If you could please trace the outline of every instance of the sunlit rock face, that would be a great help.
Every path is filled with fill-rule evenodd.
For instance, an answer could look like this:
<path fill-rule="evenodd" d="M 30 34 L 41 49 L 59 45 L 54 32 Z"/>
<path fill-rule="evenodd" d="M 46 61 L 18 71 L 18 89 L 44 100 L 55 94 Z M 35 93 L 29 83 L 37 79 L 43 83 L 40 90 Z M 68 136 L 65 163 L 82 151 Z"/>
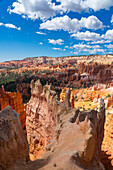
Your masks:
<path fill-rule="evenodd" d="M 26 163 L 29 159 L 29 153 L 27 140 L 23 132 L 20 120 L 19 119 L 19 115 L 15 112 L 17 111 L 12 110 L 11 106 L 7 106 L 6 108 L 1 111 L 0 112 L 0 170 L 2 169 L 7 170 L 11 168 L 14 169 L 19 166 L 16 166 L 16 164 L 26 164 Z"/>
<path fill-rule="evenodd" d="M 16 110 L 17 113 L 19 113 L 19 117 L 23 128 L 25 127 L 26 115 L 26 107 L 24 105 L 23 100 L 19 91 L 13 93 L 11 92 L 6 92 L 3 86 L 2 85 L 2 89 L 0 89 L 0 110 L 4 109 L 7 105 L 11 105 L 11 107 L 15 110 Z"/>
<path fill-rule="evenodd" d="M 60 94 L 60 102 L 63 103 L 65 99 L 66 94 L 66 90 L 64 89 L 63 88 Z M 71 92 L 70 98 L 71 108 L 74 108 L 75 107 L 74 102 L 74 96 Z"/>
<path fill-rule="evenodd" d="M 105 128 L 104 137 L 104 141 L 103 139 L 101 150 L 102 150 L 101 155 L 101 160 L 106 168 L 108 170 L 112 170 L 113 168 L 113 114 L 109 114 L 107 115 L 106 116 L 106 120 L 104 130 Z"/>
<path fill-rule="evenodd" d="M 58 106 L 56 96 L 56 92 L 51 89 L 51 86 L 47 85 L 46 85 L 43 87 L 39 80 L 34 83 L 34 81 L 32 81 L 30 85 L 31 89 L 31 98 L 27 106 L 26 113 L 26 125 L 28 144 L 29 142 L 30 153 L 31 159 L 40 158 L 41 156 L 45 151 L 46 146 L 53 137 L 54 133 L 54 128 L 56 124 L 56 117 Z"/>

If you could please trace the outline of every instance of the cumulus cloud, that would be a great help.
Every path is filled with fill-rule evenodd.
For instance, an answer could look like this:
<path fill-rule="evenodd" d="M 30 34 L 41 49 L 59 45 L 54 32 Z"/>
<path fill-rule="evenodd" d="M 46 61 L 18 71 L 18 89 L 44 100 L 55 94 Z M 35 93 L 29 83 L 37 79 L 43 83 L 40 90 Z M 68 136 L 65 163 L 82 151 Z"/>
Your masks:
<path fill-rule="evenodd" d="M 91 44 L 101 44 L 110 43 L 112 41 L 108 40 L 101 40 L 97 41 L 91 42 Z"/>
<path fill-rule="evenodd" d="M 83 8 L 89 8 L 95 10 L 93 11 L 98 11 L 102 9 L 106 9 L 107 11 L 112 5 L 113 7 L 113 1 L 111 0 L 101 0 L 103 1 L 97 0 L 92 0 L 94 1 L 90 0 L 86 0 L 84 1 L 80 0 L 82 1 L 81 5 L 82 3 Z"/>
<path fill-rule="evenodd" d="M 90 54 L 103 53 L 106 51 L 103 49 L 89 49 L 91 50 L 87 49 L 83 49 L 84 52 L 88 52 Z"/>
<path fill-rule="evenodd" d="M 102 37 L 109 40 L 113 40 L 113 28 L 112 30 L 108 30 L 105 34 L 106 35 L 102 35 Z"/>
<path fill-rule="evenodd" d="M 81 43 L 77 44 L 72 47 L 79 50 L 87 49 L 89 49 L 94 48 L 92 49 L 96 48 L 94 49 L 99 48 L 101 47 L 99 45 L 95 45 L 93 46 Z"/>
<path fill-rule="evenodd" d="M 75 54 L 77 52 L 78 53 L 82 52 L 86 52 L 90 54 L 100 53 L 104 53 L 106 51 L 103 49 L 98 45 L 93 45 L 93 46 L 81 43 L 80 43 L 75 45 L 71 48 L 75 48 L 76 52 L 75 50 Z"/>
<path fill-rule="evenodd" d="M 58 0 L 56 1 L 61 2 L 61 5 L 64 10 L 78 12 L 82 12 L 80 11 L 91 9 L 95 11 L 100 11 L 98 10 L 104 9 L 108 10 L 112 5 L 113 7 L 113 1 L 111 0 L 101 0 L 103 1 L 97 0 Z"/>
<path fill-rule="evenodd" d="M 62 30 L 72 32 L 76 32 L 83 28 L 92 29 L 96 30 L 104 27 L 102 22 L 95 16 L 92 16 L 94 15 L 87 17 L 89 18 L 83 18 L 82 16 L 81 20 L 79 20 L 75 18 L 72 19 L 70 18 L 66 15 L 62 17 L 57 17 L 51 20 L 49 20 L 41 24 L 40 25 L 40 29 L 55 30 L 55 31 L 58 30 Z"/>
<path fill-rule="evenodd" d="M 39 19 L 37 18 L 43 19 L 41 20 L 47 19 L 56 15 L 56 13 L 60 13 L 61 14 L 65 12 L 73 11 L 76 12 L 80 12 L 84 10 L 89 11 L 87 10 L 91 10 L 98 11 L 102 9 L 106 9 L 108 10 L 112 5 L 113 7 L 113 1 L 111 0 L 75 0 L 57 0 L 55 1 L 60 2 L 60 5 L 55 5 L 55 3 L 51 0 L 15 0 L 15 2 L 13 2 L 12 6 L 9 7 L 8 10 L 11 13 L 15 13 L 21 15 L 22 15 L 23 18 L 27 17 L 31 19 Z"/>
<path fill-rule="evenodd" d="M 56 45 L 56 44 L 61 45 L 63 44 L 64 40 L 60 39 L 55 40 L 53 39 L 48 39 L 49 41 L 49 43 Z"/>
<path fill-rule="evenodd" d="M 27 17 L 31 19 L 37 19 L 39 18 L 43 20 L 51 17 L 55 15 L 56 15 L 57 11 L 61 12 L 60 11 L 61 9 L 61 5 L 55 5 L 55 3 L 52 3 L 51 0 L 19 0 L 15 1 L 12 5 L 12 8 L 11 5 L 8 9 L 9 13 L 15 13 L 23 16 L 21 17 Z"/>
<path fill-rule="evenodd" d="M 21 27 L 17 27 L 14 25 L 9 23 L 3 24 L 5 23 L 0 23 L 0 26 L 4 26 L 8 28 L 13 28 L 14 29 L 21 30 Z"/>
<path fill-rule="evenodd" d="M 113 49 L 113 45 L 111 44 L 107 45 L 103 45 L 109 49 Z"/>
<path fill-rule="evenodd" d="M 92 41 L 91 44 L 100 44 L 111 43 L 109 42 L 113 41 L 113 29 L 111 30 L 107 30 L 106 33 L 101 35 L 97 33 L 93 32 L 85 31 L 87 32 L 78 32 L 71 35 L 71 37 L 73 37 L 78 40 L 91 41 Z"/>
<path fill-rule="evenodd" d="M 61 51 L 63 49 L 59 48 L 53 48 L 53 50 L 57 50 Z"/>
<path fill-rule="evenodd" d="M 46 33 L 40 32 L 36 32 L 37 34 L 42 35 L 46 35 Z"/>
<path fill-rule="evenodd" d="M 87 31 L 85 32 L 77 32 L 76 34 L 72 34 L 71 37 L 73 37 L 77 39 L 78 40 L 92 41 L 102 40 L 101 39 L 101 38 L 100 34 L 99 34 L 92 32 Z"/>

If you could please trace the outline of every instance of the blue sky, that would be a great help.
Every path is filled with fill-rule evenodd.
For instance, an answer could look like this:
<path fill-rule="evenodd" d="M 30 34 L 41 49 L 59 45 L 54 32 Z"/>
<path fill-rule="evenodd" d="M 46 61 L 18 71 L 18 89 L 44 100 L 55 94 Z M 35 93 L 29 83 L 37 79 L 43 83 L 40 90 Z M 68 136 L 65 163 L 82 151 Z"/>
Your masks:
<path fill-rule="evenodd" d="M 0 0 L 0 61 L 17 60 L 22 59 L 26 57 L 47 56 L 59 57 L 60 56 L 77 55 L 100 54 L 113 53 L 113 0 L 51 0 Z"/>

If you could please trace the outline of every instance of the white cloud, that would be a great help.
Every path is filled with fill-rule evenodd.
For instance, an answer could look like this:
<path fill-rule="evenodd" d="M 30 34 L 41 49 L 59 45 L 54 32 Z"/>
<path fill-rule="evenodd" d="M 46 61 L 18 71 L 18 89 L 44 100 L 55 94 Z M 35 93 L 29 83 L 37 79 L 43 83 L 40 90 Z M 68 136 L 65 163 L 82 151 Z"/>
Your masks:
<path fill-rule="evenodd" d="M 21 27 L 17 27 L 14 25 L 9 23 L 5 24 L 4 23 L 0 23 L 0 26 L 4 26 L 8 28 L 13 28 L 14 29 L 21 30 Z"/>
<path fill-rule="evenodd" d="M 89 18 L 83 18 L 82 16 L 81 20 L 79 20 L 75 18 L 72 19 L 70 18 L 66 15 L 62 17 L 57 17 L 51 20 L 49 20 L 41 24 L 40 25 L 40 29 L 55 30 L 55 31 L 58 30 L 62 30 L 72 32 L 76 32 L 83 28 L 91 29 L 95 29 L 96 30 L 104 27 L 102 22 L 95 16 L 92 16 L 94 15 L 87 17 Z"/>
<path fill-rule="evenodd" d="M 61 5 L 64 10 L 78 12 L 82 12 L 80 11 L 91 9 L 95 11 L 98 11 L 102 9 L 106 9 L 108 10 L 112 5 L 113 7 L 113 1 L 111 0 L 101 0 L 103 1 L 97 0 L 58 0 L 56 1 L 61 2 Z"/>
<path fill-rule="evenodd" d="M 63 47 L 66 48 L 70 48 L 67 46 Z"/>
<path fill-rule="evenodd" d="M 99 34 L 92 32 L 87 31 L 85 32 L 77 32 L 76 34 L 72 34 L 71 37 L 73 37 L 79 40 L 92 41 L 102 40 L 101 39 L 101 38 L 100 34 Z"/>
<path fill-rule="evenodd" d="M 59 39 L 56 40 L 52 39 L 48 39 L 49 41 L 49 43 L 56 45 L 57 44 L 62 45 L 64 41 L 65 40 Z"/>
<path fill-rule="evenodd" d="M 64 14 L 62 13 L 72 11 L 76 12 L 80 12 L 86 10 L 86 11 L 91 10 L 98 11 L 102 9 L 106 9 L 108 10 L 112 5 L 113 7 L 113 0 L 77 0 L 58 0 L 56 1 L 62 3 L 59 5 L 55 5 L 55 3 L 50 0 L 15 0 L 15 2 L 13 2 L 12 7 L 11 5 L 8 9 L 9 13 L 15 13 L 19 15 L 22 15 L 23 18 L 38 19 L 44 20 L 50 18 L 54 16 L 56 16 L 57 13 Z"/>
<path fill-rule="evenodd" d="M 43 43 L 41 42 L 38 44 L 43 45 Z"/>
<path fill-rule="evenodd" d="M 88 52 L 90 54 L 103 53 L 106 51 L 103 49 L 83 49 L 84 52 Z"/>
<path fill-rule="evenodd" d="M 55 15 L 56 15 L 57 11 L 61 12 L 60 11 L 61 7 L 59 4 L 58 6 L 51 2 L 51 0 L 18 0 L 11 5 L 13 6 L 8 8 L 9 13 L 15 13 L 23 16 L 21 17 L 27 17 L 31 19 L 37 19 L 39 18 L 43 20 L 51 17 Z"/>
<path fill-rule="evenodd" d="M 97 41 L 91 42 L 91 44 L 101 44 L 110 43 L 112 41 L 108 40 L 101 40 Z"/>
<path fill-rule="evenodd" d="M 108 30 L 105 34 L 106 35 L 102 35 L 102 37 L 109 40 L 113 40 L 113 28 L 112 30 Z"/>
<path fill-rule="evenodd" d="M 59 48 L 53 48 L 53 50 L 57 50 L 61 51 L 63 49 Z"/>
<path fill-rule="evenodd" d="M 113 14 L 111 18 L 111 23 L 113 23 Z"/>
<path fill-rule="evenodd" d="M 42 35 L 46 35 L 46 33 L 38 32 L 35 33 Z"/>
<path fill-rule="evenodd" d="M 103 28 L 103 24 L 97 17 L 92 15 L 92 16 L 87 17 L 89 18 L 84 18 L 82 17 L 80 21 L 81 28 L 82 27 L 89 29 L 96 29 L 94 30 L 98 29 Z"/>
<path fill-rule="evenodd" d="M 113 45 L 111 44 L 107 45 L 104 46 L 110 49 L 113 49 Z"/>
<path fill-rule="evenodd" d="M 2 23 L 0 23 L 0 26 L 5 25 Z"/>
<path fill-rule="evenodd" d="M 96 48 L 94 49 L 99 48 L 101 47 L 98 45 L 91 46 L 86 44 L 85 44 L 80 43 L 75 45 L 71 48 L 74 48 L 80 50 L 80 51 L 86 49 L 91 49 L 92 47 L 92 49 Z"/>
<path fill-rule="evenodd" d="M 71 20 L 66 14 L 65 16 L 61 17 L 57 17 L 53 19 L 50 21 L 49 20 L 45 22 L 40 25 L 40 29 L 41 29 L 56 30 L 54 31 L 59 30 L 70 31 L 75 32 L 79 30 L 80 28 L 79 22 L 76 18 Z"/>
<path fill-rule="evenodd" d="M 84 0 L 86 1 L 82 1 L 82 6 L 83 4 L 84 8 L 90 8 L 94 10 L 94 11 L 98 11 L 102 9 L 106 9 L 107 11 L 112 5 L 113 7 L 113 1 L 111 0 Z"/>
<path fill-rule="evenodd" d="M 101 35 L 97 33 L 93 32 L 85 31 L 87 32 L 78 32 L 71 35 L 71 37 L 73 37 L 78 40 L 92 41 L 94 41 L 90 43 L 93 44 L 100 44 L 111 43 L 109 42 L 113 41 L 113 29 L 111 30 L 106 31 L 106 33 Z"/>
<path fill-rule="evenodd" d="M 104 53 L 105 50 L 104 49 L 100 49 L 102 48 L 98 45 L 93 45 L 93 46 L 85 44 L 80 43 L 75 45 L 71 48 L 75 48 L 77 50 L 73 53 L 77 54 L 75 53 L 85 52 L 86 54 L 86 52 L 90 54 L 100 53 Z"/>

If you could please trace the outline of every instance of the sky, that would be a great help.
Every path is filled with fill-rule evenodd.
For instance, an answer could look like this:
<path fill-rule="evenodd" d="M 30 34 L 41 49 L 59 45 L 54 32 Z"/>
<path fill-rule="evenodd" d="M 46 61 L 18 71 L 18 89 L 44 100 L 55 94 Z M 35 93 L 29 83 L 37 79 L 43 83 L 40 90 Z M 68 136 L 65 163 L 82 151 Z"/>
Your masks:
<path fill-rule="evenodd" d="M 103 55 L 108 53 L 113 54 L 113 0 L 0 0 L 0 62 L 5 61 L 14 60 L 18 60 L 23 59 L 27 57 L 48 56 L 55 57 L 75 55 L 80 55 L 99 54 Z"/>

